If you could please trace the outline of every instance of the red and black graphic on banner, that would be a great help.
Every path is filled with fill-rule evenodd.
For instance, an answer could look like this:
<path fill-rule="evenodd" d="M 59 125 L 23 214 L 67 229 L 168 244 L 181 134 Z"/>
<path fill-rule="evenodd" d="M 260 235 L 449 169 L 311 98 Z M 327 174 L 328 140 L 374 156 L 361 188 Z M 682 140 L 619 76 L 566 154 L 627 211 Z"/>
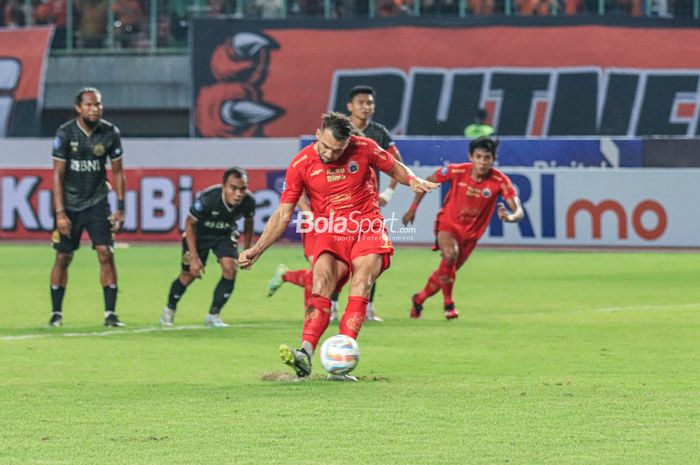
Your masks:
<path fill-rule="evenodd" d="M 196 123 L 198 134 L 205 137 L 249 137 L 264 136 L 264 125 L 285 113 L 282 108 L 263 101 L 263 87 L 268 74 L 271 51 L 278 48 L 278 44 L 272 39 L 260 33 L 240 32 L 225 37 L 212 52 L 208 67 L 215 82 L 199 87 L 195 105 Z"/>
<path fill-rule="evenodd" d="M 43 95 L 44 79 L 50 41 L 54 30 L 49 27 L 38 27 L 36 28 L 10 29 L 0 29 L 0 137 L 9 136 L 37 136 L 39 132 L 39 126 Z"/>
<path fill-rule="evenodd" d="M 505 136 L 569 136 L 592 135 L 638 136 L 655 135 L 700 136 L 700 29 L 655 27 L 651 28 L 600 25 L 546 26 L 477 25 L 442 27 L 396 24 L 368 29 L 364 24 L 344 23 L 339 27 L 286 24 L 220 19 L 195 19 L 193 40 L 194 91 L 197 104 L 193 133 L 206 137 L 249 136 L 294 137 L 315 132 L 322 113 L 331 109 L 344 110 L 348 90 L 356 84 L 372 84 L 377 90 L 377 112 L 374 118 L 400 135 L 461 135 L 479 107 L 488 107 L 498 134 Z"/>

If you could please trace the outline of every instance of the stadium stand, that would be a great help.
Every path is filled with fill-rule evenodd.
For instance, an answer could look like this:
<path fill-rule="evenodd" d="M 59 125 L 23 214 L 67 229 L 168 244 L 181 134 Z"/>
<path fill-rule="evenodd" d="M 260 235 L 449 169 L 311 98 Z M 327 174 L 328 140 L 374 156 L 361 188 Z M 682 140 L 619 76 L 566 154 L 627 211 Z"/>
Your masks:
<path fill-rule="evenodd" d="M 313 18 L 336 19 L 365 17 L 374 18 L 417 16 L 461 17 L 495 15 L 516 16 L 576 16 L 685 17 L 700 18 L 700 0 L 375 0 L 110 0 L 1 0 L 0 5 L 0 24 L 6 27 L 25 27 L 35 25 L 53 24 L 58 29 L 51 48 L 62 50 L 104 49 L 129 52 L 159 49 L 183 49 L 186 45 L 188 19 L 194 16 L 230 15 L 237 18 L 256 19 Z"/>

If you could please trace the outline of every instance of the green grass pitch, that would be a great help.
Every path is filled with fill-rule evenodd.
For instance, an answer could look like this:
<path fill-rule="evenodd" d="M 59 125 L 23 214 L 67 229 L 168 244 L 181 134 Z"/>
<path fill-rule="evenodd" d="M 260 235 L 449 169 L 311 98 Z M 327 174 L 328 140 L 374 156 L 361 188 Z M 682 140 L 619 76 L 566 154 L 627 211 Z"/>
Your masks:
<path fill-rule="evenodd" d="M 48 276 L 54 255 L 48 246 L 0 244 L 0 464 L 132 465 L 261 464 L 505 464 L 698 465 L 700 454 L 700 258 L 694 253 L 608 253 L 477 250 L 458 275 L 455 290 L 460 319 L 449 322 L 442 319 L 440 295 L 427 302 L 423 321 L 408 320 L 409 299 L 438 264 L 438 256 L 427 249 L 398 248 L 392 268 L 380 279 L 375 306 L 386 323 L 367 323 L 360 336 L 361 360 L 356 372 L 359 383 L 331 383 L 318 377 L 322 370 L 316 357 L 314 379 L 295 383 L 279 375 L 289 370 L 277 360 L 279 343 L 298 344 L 303 313 L 302 290 L 286 283 L 272 299 L 264 296 L 265 286 L 278 262 L 294 267 L 306 266 L 299 247 L 274 247 L 248 272 L 241 272 L 223 317 L 233 328 L 206 330 L 201 328 L 219 272 L 211 260 L 204 280 L 193 285 L 181 301 L 176 321 L 176 331 L 157 328 L 169 285 L 179 270 L 179 245 L 134 247 L 116 250 L 120 285 L 118 312 L 128 328 L 109 330 L 102 326 L 102 297 L 95 254 L 85 246 L 78 252 L 71 267 L 62 328 L 46 328 L 50 314 Z"/>

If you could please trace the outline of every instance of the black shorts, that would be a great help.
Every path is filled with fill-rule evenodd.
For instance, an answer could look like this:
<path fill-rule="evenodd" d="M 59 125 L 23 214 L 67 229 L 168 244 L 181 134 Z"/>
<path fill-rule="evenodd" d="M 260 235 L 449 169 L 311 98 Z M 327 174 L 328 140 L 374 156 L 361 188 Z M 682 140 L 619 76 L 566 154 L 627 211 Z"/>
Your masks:
<path fill-rule="evenodd" d="M 83 231 L 87 230 L 89 236 L 94 246 L 106 245 L 112 247 L 114 243 L 114 236 L 110 219 L 111 212 L 109 204 L 106 198 L 99 203 L 84 210 L 78 211 L 65 210 L 65 212 L 68 218 L 71 222 L 71 229 L 70 236 L 66 236 L 59 234 L 57 230 L 53 230 L 52 237 L 53 248 L 58 251 L 68 253 L 78 249 Z"/>
<path fill-rule="evenodd" d="M 218 259 L 224 257 L 229 257 L 234 259 L 238 259 L 238 254 L 237 243 L 231 236 L 225 236 L 221 237 L 203 237 L 197 239 L 197 253 L 203 265 L 206 265 L 210 249 Z M 182 239 L 182 246 L 181 266 L 183 271 L 189 272 L 190 255 L 186 240 Z"/>

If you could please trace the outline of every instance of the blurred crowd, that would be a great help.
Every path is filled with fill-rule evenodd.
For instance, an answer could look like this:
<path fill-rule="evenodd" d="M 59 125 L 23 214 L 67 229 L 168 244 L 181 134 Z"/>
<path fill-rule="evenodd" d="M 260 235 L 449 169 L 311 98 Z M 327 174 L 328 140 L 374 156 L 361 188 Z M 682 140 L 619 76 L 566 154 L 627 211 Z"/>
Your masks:
<path fill-rule="evenodd" d="M 52 24 L 57 28 L 52 48 L 123 48 L 184 47 L 186 43 L 188 18 L 193 15 L 232 15 L 243 18 L 261 18 L 268 19 L 298 17 L 344 18 L 348 17 L 441 16 L 509 14 L 527 16 L 572 15 L 618 15 L 663 17 L 690 16 L 697 12 L 693 4 L 699 0 L 433 0 L 300 0 L 74 0 L 70 3 L 66 0 L 0 0 L 0 24 L 6 27 Z M 68 20 L 68 9 L 72 9 L 72 24 Z M 370 5 L 376 8 L 370 12 Z"/>

